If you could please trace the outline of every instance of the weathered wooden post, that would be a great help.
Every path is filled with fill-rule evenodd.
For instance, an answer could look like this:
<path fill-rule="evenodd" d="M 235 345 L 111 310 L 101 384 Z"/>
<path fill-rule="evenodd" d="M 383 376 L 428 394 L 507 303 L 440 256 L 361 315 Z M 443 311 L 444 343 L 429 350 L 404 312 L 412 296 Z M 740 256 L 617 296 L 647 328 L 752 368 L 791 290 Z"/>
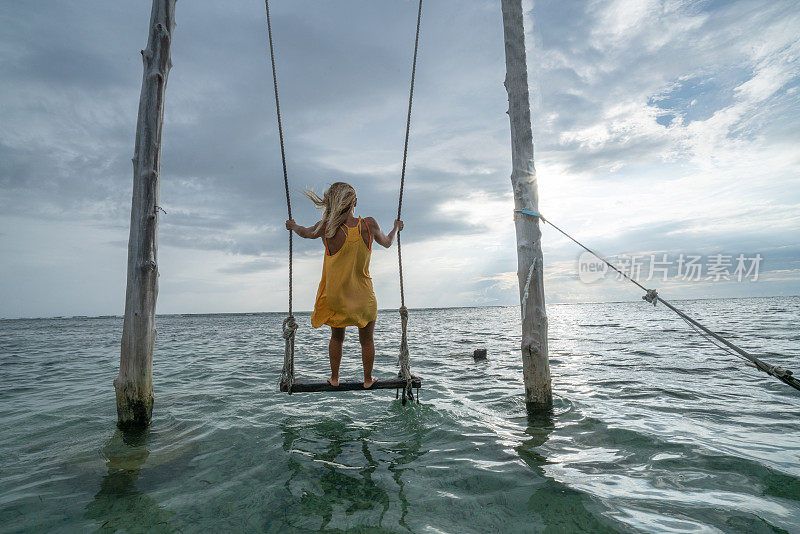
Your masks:
<path fill-rule="evenodd" d="M 155 338 L 155 310 L 158 287 L 157 241 L 161 161 L 161 144 L 165 90 L 169 71 L 171 67 L 170 48 L 174 24 L 175 0 L 153 0 L 147 48 L 141 51 L 143 61 L 143 78 L 139 106 L 133 165 L 134 172 L 131 217 L 128 252 L 126 302 L 120 353 L 120 371 L 114 382 L 116 393 L 118 424 L 120 428 L 141 427 L 150 424 L 154 399 L 152 384 L 152 363 Z"/>
<path fill-rule="evenodd" d="M 512 149 L 512 172 L 511 177 L 515 203 L 515 219 L 518 259 L 518 276 L 520 293 L 522 328 L 522 356 L 527 408 L 533 411 L 548 409 L 552 403 L 551 381 L 548 358 L 547 323 L 543 278 L 543 262 L 541 246 L 541 233 L 537 216 L 531 214 L 538 214 L 538 195 L 533 153 L 533 145 L 529 102 L 523 12 L 520 0 L 502 0 L 502 9 L 507 73 L 504 84 L 508 94 Z"/>

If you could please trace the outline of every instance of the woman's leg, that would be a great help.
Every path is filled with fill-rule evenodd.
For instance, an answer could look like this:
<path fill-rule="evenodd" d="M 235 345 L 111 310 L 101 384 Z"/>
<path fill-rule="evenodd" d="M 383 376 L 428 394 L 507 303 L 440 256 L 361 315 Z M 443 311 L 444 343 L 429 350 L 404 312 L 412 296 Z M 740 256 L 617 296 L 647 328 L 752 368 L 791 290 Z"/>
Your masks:
<path fill-rule="evenodd" d="M 375 321 L 373 320 L 364 327 L 359 329 L 359 339 L 362 349 L 362 360 L 364 372 L 364 386 L 367 388 L 371 386 L 376 381 L 372 377 L 372 372 L 375 352 L 373 336 Z"/>
<path fill-rule="evenodd" d="M 329 344 L 329 357 L 331 369 L 331 376 L 328 380 L 331 385 L 338 386 L 339 382 L 339 371 L 342 355 L 342 349 L 345 333 L 345 327 L 331 327 L 331 338 Z"/>

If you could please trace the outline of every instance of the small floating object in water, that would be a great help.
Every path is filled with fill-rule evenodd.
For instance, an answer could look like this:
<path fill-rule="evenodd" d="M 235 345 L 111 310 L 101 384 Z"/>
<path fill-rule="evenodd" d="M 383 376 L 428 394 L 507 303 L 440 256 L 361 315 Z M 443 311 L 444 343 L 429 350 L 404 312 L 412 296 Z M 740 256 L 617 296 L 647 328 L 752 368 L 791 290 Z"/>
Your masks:
<path fill-rule="evenodd" d="M 482 360 L 486 360 L 487 358 L 487 349 L 485 348 L 474 349 L 473 357 L 475 361 Z"/>

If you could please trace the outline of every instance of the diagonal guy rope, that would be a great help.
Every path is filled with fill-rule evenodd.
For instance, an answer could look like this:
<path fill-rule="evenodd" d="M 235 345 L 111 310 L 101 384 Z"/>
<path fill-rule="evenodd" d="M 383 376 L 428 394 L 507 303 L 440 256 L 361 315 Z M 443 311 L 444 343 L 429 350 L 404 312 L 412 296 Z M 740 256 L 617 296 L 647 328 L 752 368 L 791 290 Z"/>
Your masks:
<path fill-rule="evenodd" d="M 619 269 L 607 260 L 574 238 L 566 232 L 538 213 L 523 209 L 518 211 L 527 215 L 537 217 L 571 240 L 579 246 L 599 259 L 622 276 L 646 292 L 642 298 L 655 306 L 657 302 L 661 302 L 682 319 L 693 329 L 713 344 L 727 353 L 747 361 L 749 365 L 758 369 L 780 380 L 795 389 L 800 390 L 800 380 L 794 378 L 791 370 L 769 364 L 749 353 L 701 324 L 659 296 L 655 289 L 648 289 Z"/>

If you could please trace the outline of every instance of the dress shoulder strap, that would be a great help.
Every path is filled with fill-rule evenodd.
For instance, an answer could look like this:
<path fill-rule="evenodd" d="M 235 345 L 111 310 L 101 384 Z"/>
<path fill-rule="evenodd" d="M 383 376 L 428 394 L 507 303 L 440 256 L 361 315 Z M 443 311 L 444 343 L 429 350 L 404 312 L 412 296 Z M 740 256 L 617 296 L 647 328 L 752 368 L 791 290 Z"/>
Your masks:
<path fill-rule="evenodd" d="M 371 252 L 371 247 L 373 236 L 372 238 L 372 233 L 370 227 L 370 226 L 365 220 L 365 227 L 367 231 L 368 237 L 367 247 Z"/>

